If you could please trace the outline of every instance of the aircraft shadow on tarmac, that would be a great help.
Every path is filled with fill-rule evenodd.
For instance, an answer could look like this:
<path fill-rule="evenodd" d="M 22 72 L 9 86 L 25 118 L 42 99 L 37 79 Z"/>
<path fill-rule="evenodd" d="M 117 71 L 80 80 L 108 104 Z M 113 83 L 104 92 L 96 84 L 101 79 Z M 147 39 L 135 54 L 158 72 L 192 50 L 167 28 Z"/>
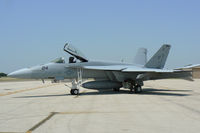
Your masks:
<path fill-rule="evenodd" d="M 142 92 L 137 94 L 134 94 L 134 92 L 131 93 L 129 90 L 121 90 L 118 92 L 117 92 L 110 90 L 101 90 L 97 92 L 87 92 L 79 94 L 81 95 L 105 95 L 120 94 L 124 94 L 139 95 L 156 95 L 171 96 L 188 96 L 192 94 L 185 93 L 186 92 L 190 92 L 193 90 L 175 90 L 161 89 L 145 88 L 144 88 Z M 184 93 L 180 93 L 181 92 L 184 92 Z M 178 93 L 176 92 L 180 92 Z"/>
<path fill-rule="evenodd" d="M 65 96 L 69 96 L 72 94 L 54 94 L 50 95 L 35 95 L 29 96 L 31 95 L 27 96 L 23 96 L 13 97 L 16 98 L 41 98 L 45 97 L 43 98 L 48 97 L 58 97 Z"/>
<path fill-rule="evenodd" d="M 118 92 L 116 92 L 112 90 L 102 90 L 90 92 L 79 93 L 81 94 L 79 96 L 96 95 L 114 95 L 125 94 L 134 95 L 132 96 L 137 95 L 152 95 L 169 96 L 190 96 L 191 94 L 192 93 L 187 93 L 185 92 L 190 92 L 193 90 L 177 90 L 161 89 L 145 88 L 144 88 L 142 92 L 138 94 L 134 94 L 134 92 L 131 93 L 129 90 L 121 90 Z M 35 98 L 50 97 L 54 97 L 67 96 L 71 96 L 71 94 L 54 94 L 50 95 L 37 95 L 29 96 L 25 96 L 13 97 L 16 98 Z"/>

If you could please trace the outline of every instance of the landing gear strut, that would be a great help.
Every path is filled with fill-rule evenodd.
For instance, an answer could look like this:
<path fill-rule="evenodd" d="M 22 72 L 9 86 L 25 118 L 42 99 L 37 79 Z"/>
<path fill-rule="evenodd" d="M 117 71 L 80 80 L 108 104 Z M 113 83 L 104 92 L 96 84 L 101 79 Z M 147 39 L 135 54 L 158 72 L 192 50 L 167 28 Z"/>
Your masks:
<path fill-rule="evenodd" d="M 134 81 L 128 81 L 123 83 L 123 87 L 126 88 L 130 89 L 130 92 L 133 93 L 133 92 L 136 93 L 141 93 L 142 91 L 142 87 L 140 86 L 143 86 L 143 82 L 141 81 L 136 81 L 138 82 Z"/>
<path fill-rule="evenodd" d="M 82 69 L 80 68 L 81 69 L 77 69 L 77 73 L 78 77 L 75 81 L 75 78 L 72 82 L 72 86 L 70 91 L 71 95 L 78 95 L 79 93 L 80 86 L 82 83 Z"/>
<path fill-rule="evenodd" d="M 136 85 L 134 88 L 134 91 L 137 95 L 137 93 L 141 93 L 142 91 L 142 87 L 140 85 Z"/>

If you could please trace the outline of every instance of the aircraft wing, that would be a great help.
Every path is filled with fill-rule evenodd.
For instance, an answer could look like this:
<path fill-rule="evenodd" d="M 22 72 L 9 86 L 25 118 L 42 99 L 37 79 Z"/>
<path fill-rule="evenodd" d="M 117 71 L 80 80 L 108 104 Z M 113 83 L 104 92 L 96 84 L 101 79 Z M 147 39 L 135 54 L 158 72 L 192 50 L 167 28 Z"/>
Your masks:
<path fill-rule="evenodd" d="M 191 71 L 181 70 L 177 70 L 159 69 L 149 68 L 133 66 L 134 65 L 116 65 L 94 66 L 78 66 L 74 65 L 69 67 L 76 68 L 81 68 L 87 70 L 105 71 L 109 72 L 112 74 L 116 72 L 121 72 L 122 76 L 123 74 L 125 75 L 121 77 L 132 78 L 131 74 L 132 75 L 137 74 L 136 79 L 139 80 L 144 80 L 142 81 L 149 80 L 165 79 L 172 78 L 179 78 L 187 80 L 192 81 L 191 75 Z M 116 74 L 115 76 L 117 76 Z"/>
<path fill-rule="evenodd" d="M 156 69 L 142 68 L 135 69 L 133 68 L 128 68 L 126 69 L 125 69 L 121 72 L 149 72 L 162 73 L 169 73 L 176 72 L 174 70 L 160 69 Z"/>
<path fill-rule="evenodd" d="M 122 65 L 111 65 L 107 66 L 84 66 L 83 69 L 96 70 L 110 71 L 123 71 L 121 70 L 128 68 L 126 66 Z"/>
<path fill-rule="evenodd" d="M 177 69 L 177 70 L 184 69 L 191 69 L 196 67 L 200 67 L 200 64 L 192 64 L 194 65 L 189 65 L 184 67 L 178 68 Z"/>
<path fill-rule="evenodd" d="M 135 66 L 123 65 L 113 65 L 109 66 L 84 66 L 83 69 L 92 70 L 110 71 L 112 72 L 112 73 L 116 71 L 121 72 L 125 74 L 130 74 L 137 73 L 137 75 L 136 79 L 145 81 L 146 80 L 150 80 L 148 79 L 155 80 L 160 79 L 175 78 L 179 78 L 187 80 L 192 81 L 191 75 L 191 71 L 179 70 L 175 70 L 161 69 L 145 68 Z"/>
<path fill-rule="evenodd" d="M 147 72 L 158 73 L 168 73 L 177 72 L 181 70 L 174 70 L 160 69 L 144 68 L 133 66 L 117 65 L 112 65 L 110 66 L 86 66 L 82 67 L 85 69 L 96 70 L 111 71 L 116 71 L 127 72 L 131 73 L 132 72 L 139 72 L 143 73 Z"/>

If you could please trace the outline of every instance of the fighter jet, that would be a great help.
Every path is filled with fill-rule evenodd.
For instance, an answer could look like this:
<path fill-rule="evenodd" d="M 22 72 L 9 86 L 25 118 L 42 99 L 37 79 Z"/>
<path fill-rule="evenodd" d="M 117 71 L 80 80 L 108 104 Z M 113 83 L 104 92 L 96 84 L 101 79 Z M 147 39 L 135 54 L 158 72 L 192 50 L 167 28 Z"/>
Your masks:
<path fill-rule="evenodd" d="M 74 95 L 78 95 L 81 87 L 89 89 L 112 89 L 119 92 L 122 87 L 130 90 L 130 92 L 138 93 L 142 93 L 142 86 L 145 84 L 142 82 L 149 80 L 153 80 L 173 78 L 179 78 L 184 79 L 191 80 L 191 71 L 187 71 L 179 69 L 174 69 L 170 70 L 168 69 L 164 69 L 165 64 L 171 47 L 171 45 L 165 44 L 157 51 L 149 61 L 147 61 L 147 49 L 143 48 L 139 49 L 137 53 L 133 63 L 119 63 L 107 62 L 91 61 L 87 58 L 76 48 L 69 44 L 64 45 L 64 51 L 70 54 L 69 60 L 66 64 L 64 58 L 59 58 L 49 63 L 42 65 L 35 66 L 28 68 L 21 69 L 8 74 L 9 77 L 19 78 L 40 79 L 44 80 L 45 79 L 51 79 L 58 80 L 71 79 L 72 83 L 70 94 Z M 83 79 L 94 79 L 89 81 L 83 82 Z"/>

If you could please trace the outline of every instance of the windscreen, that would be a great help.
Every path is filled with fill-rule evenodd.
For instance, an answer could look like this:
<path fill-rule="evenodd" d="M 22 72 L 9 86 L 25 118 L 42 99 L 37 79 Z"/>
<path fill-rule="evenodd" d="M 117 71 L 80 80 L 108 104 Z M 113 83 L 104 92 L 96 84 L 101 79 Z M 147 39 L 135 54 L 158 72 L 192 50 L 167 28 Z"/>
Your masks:
<path fill-rule="evenodd" d="M 50 62 L 59 63 L 65 63 L 65 61 L 63 57 L 59 57 L 61 58 L 57 58 Z"/>

